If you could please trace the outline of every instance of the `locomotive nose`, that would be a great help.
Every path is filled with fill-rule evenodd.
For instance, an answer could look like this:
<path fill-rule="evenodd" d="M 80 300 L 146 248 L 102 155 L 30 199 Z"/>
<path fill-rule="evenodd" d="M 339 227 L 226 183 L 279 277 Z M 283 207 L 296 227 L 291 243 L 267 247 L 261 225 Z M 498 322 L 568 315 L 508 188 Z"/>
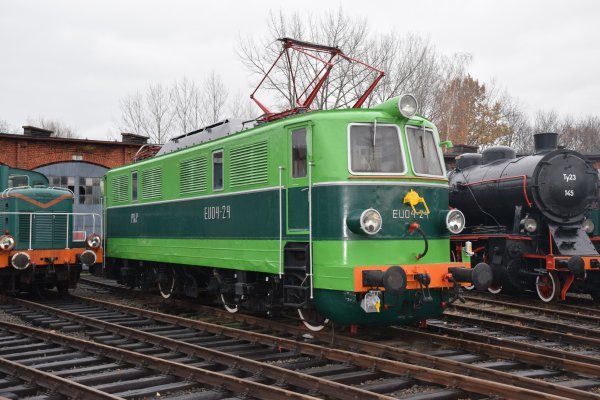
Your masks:
<path fill-rule="evenodd" d="M 537 173 L 537 195 L 538 205 L 549 217 L 551 213 L 562 221 L 556 222 L 565 222 L 564 218 L 571 219 L 576 219 L 582 216 L 594 195 L 597 187 L 597 180 L 596 173 L 584 159 L 573 153 L 549 153 L 539 165 Z"/>

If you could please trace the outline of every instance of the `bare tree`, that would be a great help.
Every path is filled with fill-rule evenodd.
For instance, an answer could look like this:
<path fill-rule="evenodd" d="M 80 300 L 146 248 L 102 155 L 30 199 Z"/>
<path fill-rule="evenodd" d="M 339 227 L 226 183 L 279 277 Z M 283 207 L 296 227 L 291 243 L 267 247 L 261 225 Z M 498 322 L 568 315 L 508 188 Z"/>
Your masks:
<path fill-rule="evenodd" d="M 251 101 L 245 93 L 239 92 L 230 99 L 228 106 L 228 115 L 232 118 L 240 118 L 251 119 L 257 116 L 259 112 Z"/>
<path fill-rule="evenodd" d="M 561 129 L 561 125 L 560 118 L 558 114 L 555 110 L 548 111 L 544 111 L 538 110 L 535 115 L 534 122 L 534 132 L 538 133 L 541 132 L 557 132 Z"/>
<path fill-rule="evenodd" d="M 205 124 L 212 124 L 224 118 L 224 112 L 228 97 L 228 91 L 219 76 L 215 72 L 211 72 L 204 82 L 202 94 L 202 109 L 204 110 L 202 119 Z"/>
<path fill-rule="evenodd" d="M 176 81 L 171 90 L 171 94 L 173 101 L 173 106 L 174 122 L 178 133 L 184 134 L 189 132 L 202 126 L 204 122 L 203 119 L 201 95 L 198 86 L 192 81 L 185 77 L 180 81 Z"/>
<path fill-rule="evenodd" d="M 522 105 L 519 101 L 504 93 L 500 101 L 502 108 L 502 115 L 509 127 L 509 133 L 500 139 L 496 144 L 506 145 L 513 148 L 516 152 L 527 153 L 532 152 L 533 146 L 533 131 L 531 125 Z"/>
<path fill-rule="evenodd" d="M 590 152 L 596 152 L 600 151 L 600 118 L 593 116 L 587 116 L 579 119 L 575 119 L 568 116 L 560 120 L 559 127 L 557 131 L 560 132 L 560 143 L 568 148 L 580 151 L 585 153 Z"/>
<path fill-rule="evenodd" d="M 73 128 L 67 125 L 60 120 L 56 119 L 50 119 L 42 117 L 34 118 L 28 118 L 27 123 L 40 128 L 49 130 L 53 131 L 52 136 L 54 137 L 73 138 L 77 137 Z"/>
<path fill-rule="evenodd" d="M 146 133 L 150 138 L 152 143 L 165 143 L 171 136 L 174 117 L 173 112 L 173 104 L 171 91 L 159 84 L 149 86 L 146 96 L 146 114 L 145 118 L 146 129 Z"/>
<path fill-rule="evenodd" d="M 297 13 L 287 16 L 281 10 L 278 14 L 271 12 L 267 21 L 268 33 L 263 39 L 246 38 L 240 39 L 238 54 L 242 62 L 257 79 L 266 73 L 281 51 L 281 44 L 272 38 L 289 37 L 300 40 L 318 43 L 343 49 L 346 54 L 353 56 L 362 56 L 367 45 L 366 24 L 365 19 L 351 19 L 340 10 L 327 13 L 320 19 L 310 15 L 304 17 Z M 267 100 L 280 109 L 296 106 L 295 101 L 296 94 L 292 83 L 292 74 L 295 78 L 299 88 L 309 87 L 314 76 L 323 66 L 322 62 L 299 53 L 292 53 L 290 59 L 276 65 L 263 87 Z M 345 105 L 351 101 L 351 97 L 356 95 L 356 82 L 367 79 L 359 74 L 360 68 L 342 59 L 338 58 L 332 71 L 320 94 L 315 101 L 316 107 L 323 109 L 338 108 Z"/>
<path fill-rule="evenodd" d="M 145 104 L 143 95 L 139 91 L 127 96 L 120 101 L 121 115 L 121 119 L 119 123 L 119 127 L 121 131 L 142 135 L 150 136 L 148 122 L 145 108 Z"/>
<path fill-rule="evenodd" d="M 11 133 L 11 128 L 7 121 L 3 120 L 0 120 L 0 133 Z"/>
<path fill-rule="evenodd" d="M 451 80 L 462 77 L 471 57 L 465 54 L 449 57 L 441 56 L 430 41 L 415 35 L 400 35 L 395 32 L 379 35 L 369 34 L 366 19 L 349 17 L 341 8 L 331 11 L 320 18 L 310 15 L 270 13 L 267 23 L 268 35 L 261 40 L 250 38 L 240 38 L 238 54 L 244 65 L 258 79 L 264 75 L 281 51 L 281 44 L 272 38 L 288 37 L 338 47 L 351 57 L 363 60 L 378 69 L 385 71 L 386 75 L 364 105 L 368 106 L 385 101 L 403 93 L 415 94 L 420 105 L 420 112 L 435 120 L 441 116 L 443 106 L 438 102 L 439 94 L 445 91 L 447 85 Z M 312 107 L 319 109 L 350 107 L 374 80 L 376 73 L 360 65 L 338 58 L 330 75 Z M 305 87 L 324 64 L 316 60 L 293 55 L 287 64 L 283 63 L 278 64 L 263 85 L 265 92 L 261 95 L 280 109 L 295 106 L 293 88 L 290 83 L 292 74 L 301 87 Z"/>

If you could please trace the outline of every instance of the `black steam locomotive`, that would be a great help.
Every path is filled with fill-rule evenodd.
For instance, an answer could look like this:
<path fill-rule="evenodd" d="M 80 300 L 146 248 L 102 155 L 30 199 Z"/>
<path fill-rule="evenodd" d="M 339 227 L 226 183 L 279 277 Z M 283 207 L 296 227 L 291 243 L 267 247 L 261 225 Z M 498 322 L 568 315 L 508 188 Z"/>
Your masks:
<path fill-rule="evenodd" d="M 543 301 L 564 300 L 568 291 L 588 293 L 600 302 L 600 242 L 589 239 L 595 229 L 593 219 L 587 217 L 597 200 L 598 176 L 591 163 L 578 152 L 557 147 L 558 134 L 554 133 L 534 134 L 535 151 L 533 155 L 517 157 L 513 149 L 502 146 L 487 148 L 480 154 L 464 154 L 458 157 L 455 170 L 449 173 L 450 205 L 463 211 L 468 225 L 461 234 L 452 237 L 454 258 L 462 259 L 466 255 L 471 257 L 473 265 L 483 261 L 492 266 L 495 281 L 490 289 L 493 293 L 504 291 L 520 292 L 534 289 Z"/>

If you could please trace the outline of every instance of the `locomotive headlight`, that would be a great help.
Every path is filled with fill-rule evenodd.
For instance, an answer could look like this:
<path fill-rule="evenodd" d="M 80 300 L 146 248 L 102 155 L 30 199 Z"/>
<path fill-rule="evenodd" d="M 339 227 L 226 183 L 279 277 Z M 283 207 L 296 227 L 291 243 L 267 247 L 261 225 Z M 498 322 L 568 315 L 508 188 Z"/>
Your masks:
<path fill-rule="evenodd" d="M 352 232 L 360 234 L 361 233 L 365 233 L 369 235 L 375 235 L 381 230 L 382 224 L 382 219 L 381 214 L 376 210 L 372 208 L 362 211 L 349 213 L 346 223 L 348 227 Z"/>
<path fill-rule="evenodd" d="M 592 220 L 588 219 L 585 219 L 583 222 L 583 228 L 586 233 L 589 234 L 593 233 L 594 229 L 595 229 L 595 225 Z M 1 248 L 1 244 L 0 246 Z"/>
<path fill-rule="evenodd" d="M 526 218 L 522 221 L 522 225 L 525 231 L 532 233 L 536 231 L 538 226 L 537 222 L 535 219 L 531 218 Z"/>
<path fill-rule="evenodd" d="M 96 234 L 92 234 L 86 239 L 86 243 L 87 247 L 92 249 L 96 249 L 100 247 L 102 242 L 100 236 Z"/>
<path fill-rule="evenodd" d="M 403 116 L 406 118 L 411 118 L 415 115 L 417 111 L 418 105 L 417 101 L 415 97 L 409 94 L 406 94 L 401 96 L 398 103 L 398 107 L 401 114 Z"/>
<path fill-rule="evenodd" d="M 4 235 L 0 237 L 0 250 L 3 251 L 11 251 L 15 246 L 16 243 L 15 238 L 9 235 Z"/>
<path fill-rule="evenodd" d="M 377 210 L 373 209 L 366 209 L 362 214 L 360 220 L 361 225 L 361 229 L 366 233 L 370 235 L 373 235 L 379 232 L 382 226 L 382 218 L 380 214 Z"/>
<path fill-rule="evenodd" d="M 465 216 L 461 211 L 457 209 L 452 209 L 454 210 L 450 210 L 446 216 L 446 224 L 447 228 L 452 234 L 456 234 L 461 233 L 465 226 Z"/>

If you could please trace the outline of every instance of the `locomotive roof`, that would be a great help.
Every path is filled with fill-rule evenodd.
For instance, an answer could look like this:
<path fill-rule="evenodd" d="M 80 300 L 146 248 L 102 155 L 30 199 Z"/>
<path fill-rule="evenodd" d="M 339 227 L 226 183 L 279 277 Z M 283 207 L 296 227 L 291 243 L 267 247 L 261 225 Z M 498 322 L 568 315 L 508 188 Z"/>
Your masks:
<path fill-rule="evenodd" d="M 396 110 L 397 115 L 390 112 L 391 108 L 397 110 L 397 104 L 390 108 L 390 104 L 395 98 L 369 108 L 351 108 L 327 110 L 319 110 L 298 114 L 274 121 L 260 124 L 255 123 L 249 127 L 253 120 L 249 121 L 244 119 L 228 119 L 183 135 L 174 138 L 166 144 L 155 156 L 109 170 L 108 173 L 153 162 L 153 160 L 186 150 L 201 144 L 209 143 L 231 138 L 238 135 L 251 135 L 269 130 L 279 130 L 286 126 L 311 121 L 317 122 L 317 118 L 323 121 L 332 118 L 339 118 L 341 123 L 360 122 L 372 122 L 376 119 L 395 120 L 402 119 L 413 124 L 434 127 L 433 123 L 419 115 L 415 115 L 409 120 L 404 119 Z M 340 118 L 343 114 L 347 114 L 346 118 Z"/>

